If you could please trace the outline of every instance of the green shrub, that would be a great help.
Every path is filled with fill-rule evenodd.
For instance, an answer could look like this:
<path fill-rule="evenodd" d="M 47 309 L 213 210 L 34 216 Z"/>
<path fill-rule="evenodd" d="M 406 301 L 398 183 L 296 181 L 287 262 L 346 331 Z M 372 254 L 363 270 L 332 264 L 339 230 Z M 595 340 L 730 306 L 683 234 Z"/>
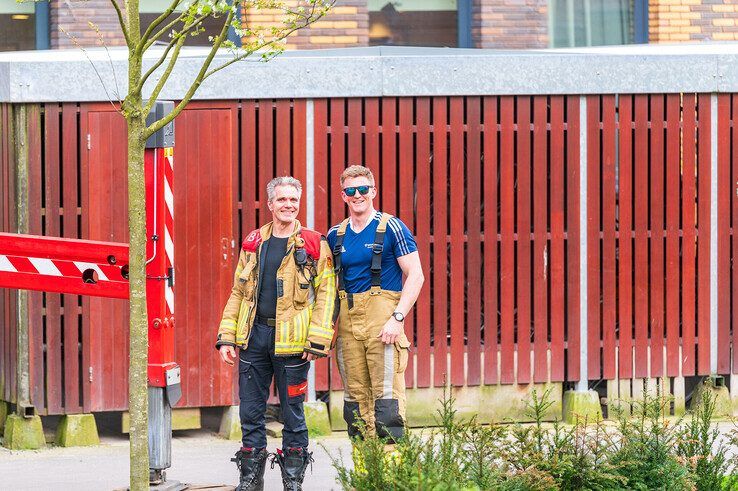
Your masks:
<path fill-rule="evenodd" d="M 625 485 L 627 489 L 640 490 L 667 489 L 677 491 L 695 489 L 687 468 L 680 463 L 675 454 L 675 449 L 679 439 L 680 431 L 679 424 L 673 423 L 666 418 L 670 401 L 658 392 L 656 396 L 649 395 L 644 384 L 643 401 L 632 401 L 633 413 L 632 419 L 622 412 L 618 413 L 618 434 L 613 440 L 612 452 L 609 462 L 626 481 Z"/>
<path fill-rule="evenodd" d="M 735 476 L 726 476 L 730 469 L 730 462 L 727 456 L 728 447 L 720 437 L 718 428 L 712 422 L 716 404 L 715 399 L 708 390 L 705 390 L 691 417 L 683 427 L 680 436 L 677 446 L 677 455 L 682 463 L 688 470 L 697 490 L 706 491 L 735 489 L 738 483 Z"/>
<path fill-rule="evenodd" d="M 341 455 L 333 460 L 338 482 L 346 490 L 447 491 L 498 490 L 505 491 L 599 490 L 645 490 L 658 489 L 672 491 L 738 489 L 738 479 L 729 473 L 735 472 L 738 456 L 727 452 L 730 445 L 738 446 L 738 427 L 723 439 L 711 421 L 715 405 L 710 392 L 706 390 L 703 403 L 688 421 L 666 419 L 670 401 L 659 394 L 653 396 L 644 391 L 642 401 L 632 401 L 633 415 L 618 412 L 616 426 L 584 419 L 571 426 L 559 422 L 545 423 L 544 417 L 551 404 L 548 391 L 541 396 L 534 390 L 527 405 L 533 424 L 503 424 L 481 425 L 476 419 L 459 421 L 453 397 L 445 391 L 436 420 L 437 428 L 427 429 L 418 434 L 409 432 L 392 447 L 380 438 L 356 438 L 352 443 L 353 466 L 345 464 Z"/>

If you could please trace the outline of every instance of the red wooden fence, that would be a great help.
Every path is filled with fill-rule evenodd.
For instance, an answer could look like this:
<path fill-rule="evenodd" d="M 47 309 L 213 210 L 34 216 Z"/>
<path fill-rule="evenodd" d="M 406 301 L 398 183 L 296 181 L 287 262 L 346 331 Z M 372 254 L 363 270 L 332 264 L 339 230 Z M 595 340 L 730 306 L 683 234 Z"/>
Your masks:
<path fill-rule="evenodd" d="M 405 376 L 410 387 L 440 386 L 447 376 L 453 385 L 471 385 L 549 380 L 548 349 L 552 350 L 550 380 L 564 381 L 566 324 L 575 326 L 578 313 L 578 269 L 564 267 L 564 254 L 578 255 L 578 97 L 536 97 L 485 97 L 350 99 L 315 101 L 315 132 L 316 204 L 327 203 L 326 207 L 316 206 L 316 227 L 325 230 L 342 219 L 345 211 L 336 186 L 338 176 L 348 163 L 364 163 L 378 175 L 380 209 L 398 215 L 416 234 L 427 280 L 414 314 L 405 324 L 415 341 L 415 365 L 410 364 Z M 569 373 L 578 374 L 578 357 L 570 357 Z M 322 388 L 327 374 L 324 368 L 318 372 L 318 388 Z M 331 376 L 331 389 L 341 388 L 340 378 Z M 569 343 L 576 343 L 577 327 L 569 331 Z M 519 355 L 515 372 L 516 345 Z"/>
<path fill-rule="evenodd" d="M 719 374 L 730 374 L 738 355 L 731 351 L 738 300 L 738 275 L 731 266 L 738 247 L 731 231 L 738 212 L 733 184 L 738 178 L 738 151 L 733 150 L 737 95 L 718 95 L 717 129 L 711 128 L 710 95 L 696 94 L 587 95 L 587 203 L 580 203 L 580 96 L 511 96 L 323 99 L 313 100 L 315 228 L 324 231 L 344 217 L 345 209 L 339 194 L 338 177 L 347 164 L 364 163 L 377 174 L 380 209 L 399 216 L 416 234 L 426 279 L 419 302 L 405 326 L 415 345 L 406 376 L 409 387 L 441 386 L 447 378 L 454 386 L 579 380 L 580 204 L 587 212 L 588 373 L 590 379 L 705 374 L 710 372 L 709 289 L 711 131 L 718 131 Z M 234 376 L 218 361 L 212 345 L 242 237 L 268 218 L 264 187 L 274 175 L 293 174 L 306 183 L 306 100 L 197 101 L 178 119 L 175 155 L 175 211 L 177 359 L 183 367 L 184 406 L 226 405 L 235 402 Z M 44 104 L 31 134 L 31 233 L 120 241 L 126 241 L 125 126 L 121 117 L 105 104 Z M 32 399 L 42 414 L 125 409 L 127 380 L 126 304 L 119 301 L 33 293 L 31 297 Z M 4 291 L 0 304 L 2 397 L 11 401 L 14 391 L 14 292 Z M 13 161 L 8 133 L 9 105 L 1 105 L 0 187 L 12 191 Z M 316 389 L 341 389 L 333 360 L 316 363 Z M 5 191 L 0 202 L 1 230 L 12 229 L 15 197 Z M 305 223 L 305 201 L 300 218 Z"/>

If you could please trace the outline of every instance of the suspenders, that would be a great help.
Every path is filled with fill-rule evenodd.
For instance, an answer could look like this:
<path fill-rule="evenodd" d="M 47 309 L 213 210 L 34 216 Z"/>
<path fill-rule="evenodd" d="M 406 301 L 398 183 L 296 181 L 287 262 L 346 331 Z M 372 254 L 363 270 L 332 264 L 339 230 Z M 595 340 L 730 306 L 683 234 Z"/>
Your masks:
<path fill-rule="evenodd" d="M 392 215 L 383 212 L 374 237 L 374 243 L 372 247 L 371 274 L 371 287 L 370 294 L 375 295 L 381 291 L 381 266 L 383 249 L 383 245 L 387 224 Z M 333 251 L 335 267 L 335 272 L 338 278 L 338 292 L 339 298 L 347 298 L 350 309 L 353 305 L 352 294 L 346 292 L 341 257 L 344 238 L 349 219 L 347 218 L 342 221 L 337 231 L 336 241 L 334 245 Z"/>

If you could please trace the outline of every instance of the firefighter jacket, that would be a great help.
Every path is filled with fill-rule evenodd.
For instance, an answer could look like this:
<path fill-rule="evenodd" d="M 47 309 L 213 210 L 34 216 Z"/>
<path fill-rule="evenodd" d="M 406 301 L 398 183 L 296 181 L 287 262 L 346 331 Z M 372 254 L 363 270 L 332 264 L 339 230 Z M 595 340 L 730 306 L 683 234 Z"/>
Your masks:
<path fill-rule="evenodd" d="M 332 262 L 332 253 L 325 238 L 315 231 L 304 228 L 296 221 L 295 232 L 288 238 L 287 251 L 277 271 L 277 304 L 275 324 L 275 356 L 292 356 L 308 352 L 325 357 L 330 349 L 333 336 L 333 319 L 336 295 L 335 275 Z M 246 350 L 256 314 L 256 303 L 259 296 L 260 280 L 260 266 L 263 262 L 262 245 L 272 234 L 272 222 L 252 232 L 244 240 L 235 274 L 233 287 L 223 313 L 218 332 L 216 347 L 226 344 L 234 345 Z"/>

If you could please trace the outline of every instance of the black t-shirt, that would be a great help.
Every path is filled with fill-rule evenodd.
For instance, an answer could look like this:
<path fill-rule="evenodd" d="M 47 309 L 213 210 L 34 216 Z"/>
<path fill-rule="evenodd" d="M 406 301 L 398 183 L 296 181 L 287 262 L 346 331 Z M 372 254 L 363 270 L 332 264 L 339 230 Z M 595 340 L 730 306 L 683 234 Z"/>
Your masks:
<path fill-rule="evenodd" d="M 271 318 L 276 318 L 277 288 L 277 271 L 285 255 L 288 237 L 281 238 L 272 236 L 262 246 L 267 248 L 264 257 L 264 265 L 261 272 L 261 282 L 259 294 L 257 301 L 257 314 L 262 317 Z"/>

